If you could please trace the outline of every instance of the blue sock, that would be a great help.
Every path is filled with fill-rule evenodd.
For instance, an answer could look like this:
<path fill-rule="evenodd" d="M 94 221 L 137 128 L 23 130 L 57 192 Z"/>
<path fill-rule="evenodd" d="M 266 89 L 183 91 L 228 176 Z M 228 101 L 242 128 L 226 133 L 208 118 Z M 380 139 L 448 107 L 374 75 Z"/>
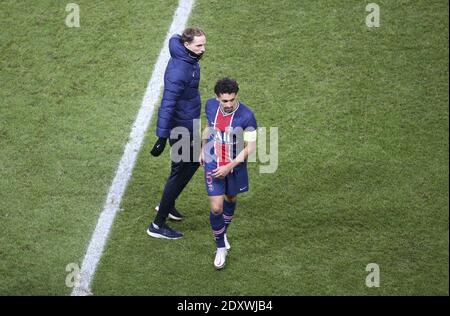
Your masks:
<path fill-rule="evenodd" d="M 223 215 L 226 227 L 225 233 L 227 229 L 232 220 L 236 206 L 236 202 L 229 202 L 224 199 L 223 206 Z"/>
<path fill-rule="evenodd" d="M 211 211 L 210 214 L 210 221 L 213 232 L 214 237 L 216 242 L 217 248 L 221 248 L 225 247 L 224 237 L 225 229 L 225 224 L 224 219 L 222 214 L 216 215 Z"/>

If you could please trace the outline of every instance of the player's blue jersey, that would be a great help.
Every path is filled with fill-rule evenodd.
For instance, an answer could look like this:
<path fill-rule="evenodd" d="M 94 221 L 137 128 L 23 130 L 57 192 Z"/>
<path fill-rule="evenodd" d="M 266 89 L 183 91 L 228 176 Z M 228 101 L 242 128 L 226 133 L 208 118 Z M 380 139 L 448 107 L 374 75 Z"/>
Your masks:
<path fill-rule="evenodd" d="M 209 99 L 206 103 L 205 110 L 210 130 L 207 144 L 204 148 L 205 152 L 205 167 L 210 170 L 227 164 L 237 156 L 244 148 L 244 132 L 248 133 L 252 132 L 256 133 L 257 123 L 254 115 L 251 109 L 242 103 L 238 103 L 236 109 L 231 113 L 226 114 L 221 111 L 219 102 L 215 99 Z M 247 163 L 242 161 L 235 169 L 238 169 Z"/>

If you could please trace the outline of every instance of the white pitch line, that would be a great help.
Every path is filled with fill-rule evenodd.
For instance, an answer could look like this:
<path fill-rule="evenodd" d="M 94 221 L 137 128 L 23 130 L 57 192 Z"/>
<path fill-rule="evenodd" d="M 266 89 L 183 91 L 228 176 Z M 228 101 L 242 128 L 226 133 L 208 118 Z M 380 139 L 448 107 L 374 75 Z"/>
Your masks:
<path fill-rule="evenodd" d="M 92 236 L 80 270 L 79 279 L 72 291 L 71 296 L 79 296 L 92 295 L 90 286 L 109 234 L 112 225 L 128 182 L 130 178 L 149 123 L 152 117 L 155 105 L 160 96 L 163 83 L 163 77 L 167 63 L 170 57 L 168 47 L 168 43 L 171 36 L 176 33 L 179 34 L 184 30 L 195 0 L 180 0 L 174 15 L 173 20 L 156 63 L 145 93 L 139 112 L 135 121 L 115 176 L 109 190 L 103 210 L 99 217 L 95 230 Z"/>

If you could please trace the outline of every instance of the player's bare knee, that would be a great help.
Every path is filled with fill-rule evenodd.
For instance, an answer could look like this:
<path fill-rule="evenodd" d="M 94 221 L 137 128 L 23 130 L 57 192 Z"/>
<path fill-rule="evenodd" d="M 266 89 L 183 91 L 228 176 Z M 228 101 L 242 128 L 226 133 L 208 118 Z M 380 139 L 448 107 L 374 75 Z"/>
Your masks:
<path fill-rule="evenodd" d="M 223 208 L 222 205 L 212 205 L 211 209 L 212 211 L 215 215 L 219 215 L 223 212 Z"/>

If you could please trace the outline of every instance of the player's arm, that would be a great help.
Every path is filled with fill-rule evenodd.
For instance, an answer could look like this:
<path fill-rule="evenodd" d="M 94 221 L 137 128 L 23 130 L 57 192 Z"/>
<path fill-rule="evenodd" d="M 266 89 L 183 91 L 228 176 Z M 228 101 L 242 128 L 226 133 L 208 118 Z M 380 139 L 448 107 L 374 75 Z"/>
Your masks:
<path fill-rule="evenodd" d="M 233 159 L 229 164 L 225 165 L 228 166 L 230 170 L 234 168 L 240 163 L 245 161 L 248 157 L 256 148 L 256 141 L 247 141 L 249 142 L 245 142 L 244 149 L 237 155 L 235 159 Z"/>
<path fill-rule="evenodd" d="M 206 145 L 208 141 L 211 134 L 211 127 L 207 126 L 206 126 L 203 131 L 202 133 L 201 144 L 201 148 L 199 158 L 199 162 L 201 166 L 204 166 L 204 151 L 203 149 Z"/>

